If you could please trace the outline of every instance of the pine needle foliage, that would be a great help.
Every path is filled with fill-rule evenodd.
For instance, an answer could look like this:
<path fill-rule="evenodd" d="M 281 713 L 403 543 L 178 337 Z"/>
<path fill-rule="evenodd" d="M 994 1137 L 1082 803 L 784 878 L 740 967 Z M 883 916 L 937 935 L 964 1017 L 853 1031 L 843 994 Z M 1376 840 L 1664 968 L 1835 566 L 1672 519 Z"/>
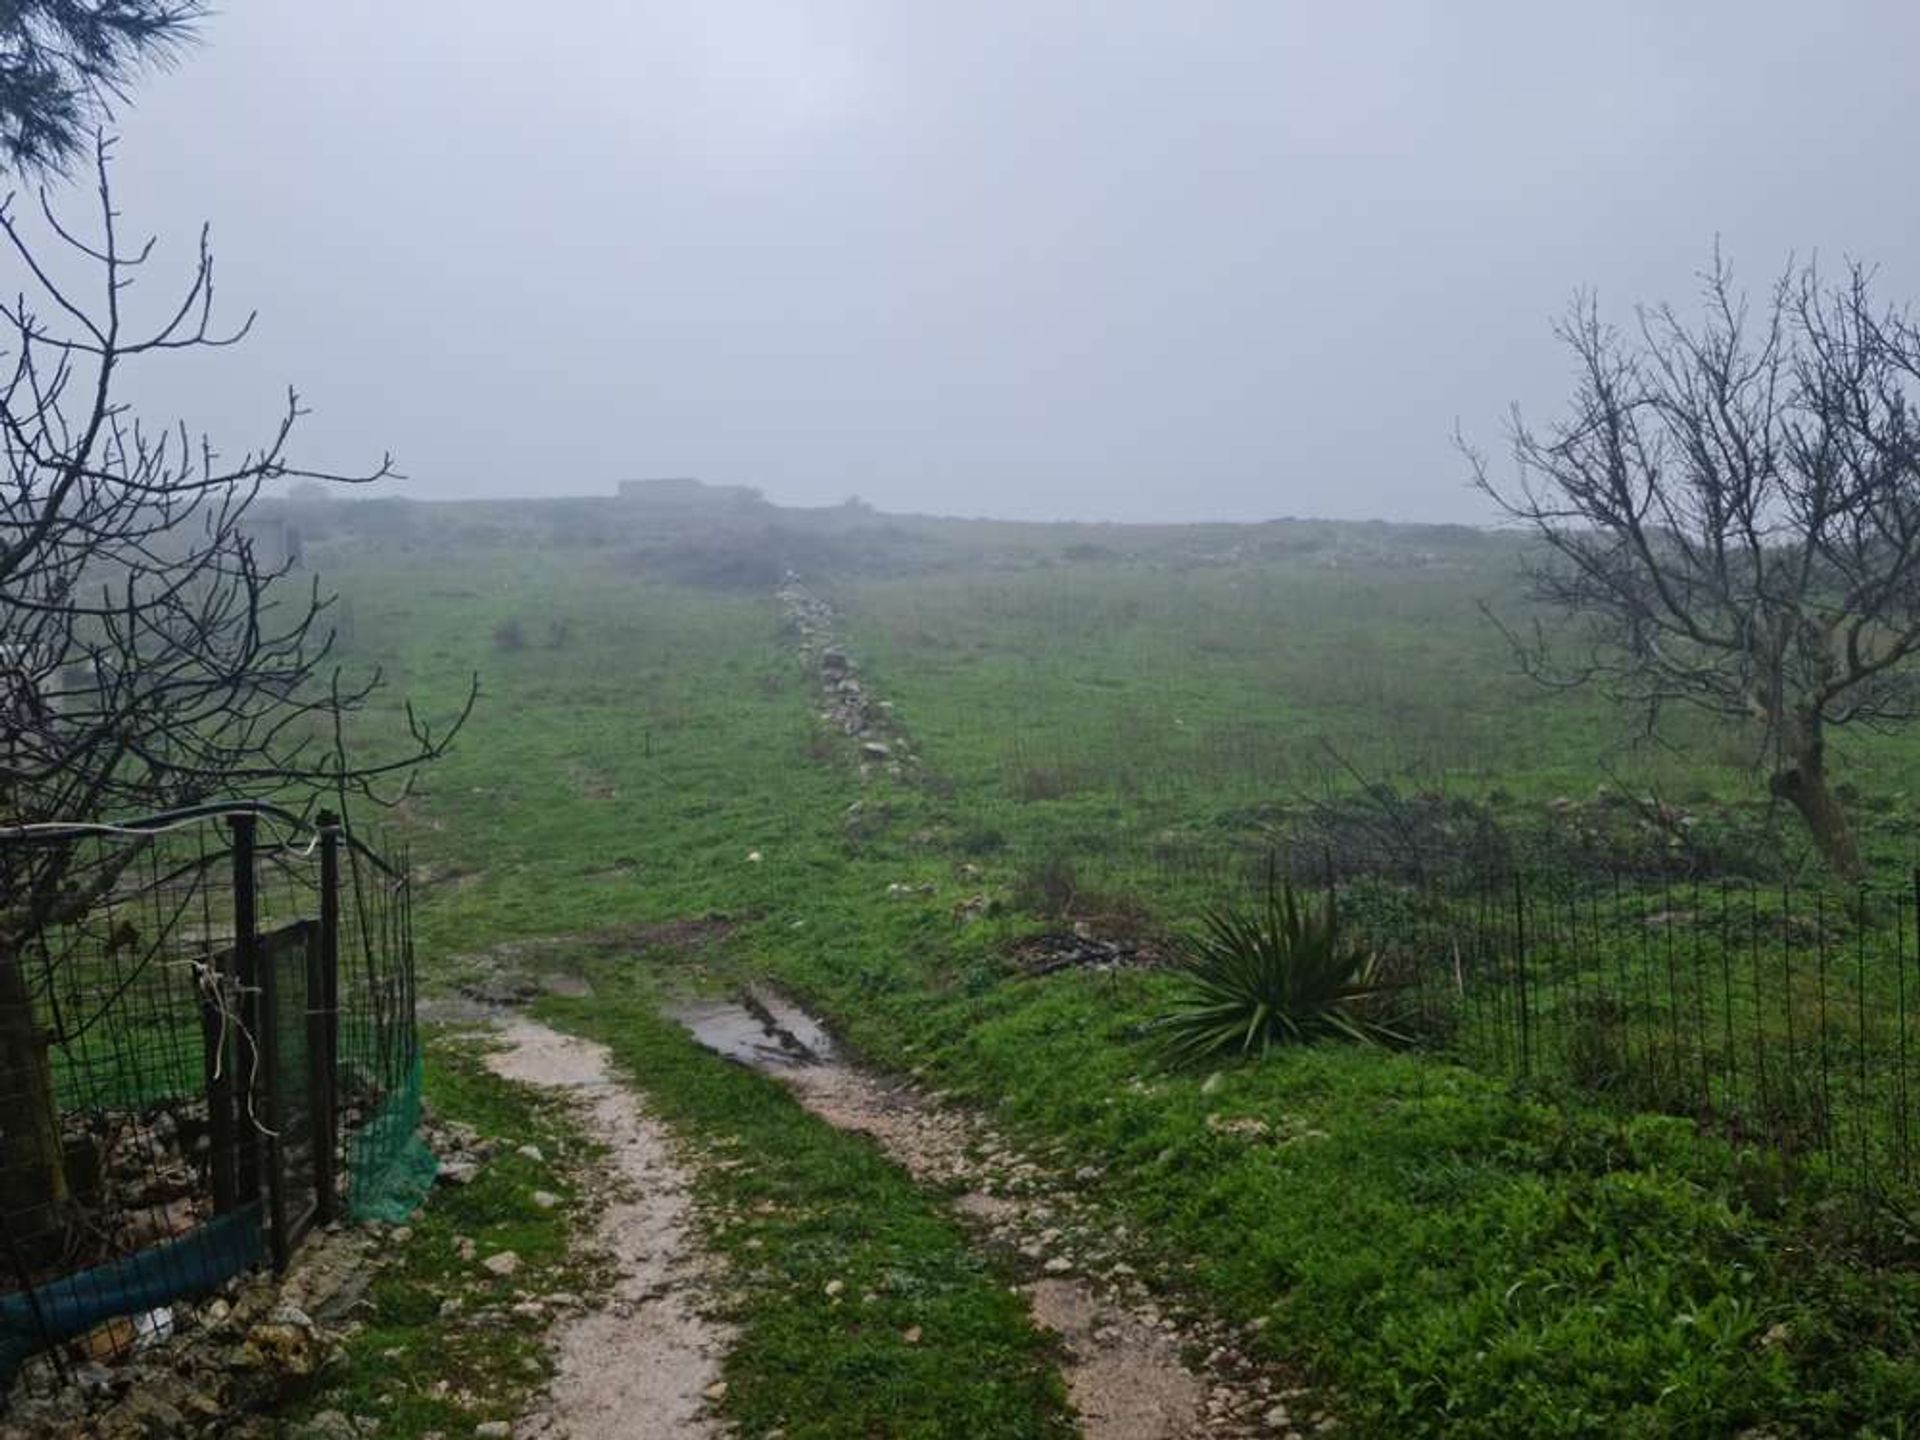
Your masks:
<path fill-rule="evenodd" d="M 1253 907 L 1222 906 L 1204 914 L 1199 930 L 1178 940 L 1176 967 L 1186 990 L 1178 1006 L 1161 1018 L 1158 1028 L 1170 1062 L 1186 1066 L 1229 1057 L 1265 1056 L 1276 1046 L 1334 1040 L 1383 1045 L 1408 1044 L 1408 1038 L 1383 1015 L 1383 1003 L 1396 987 L 1382 979 L 1376 955 L 1345 929 L 1333 894 L 1318 904 L 1303 900 L 1291 883 L 1269 880 L 1263 902 Z"/>
<path fill-rule="evenodd" d="M 0 167 L 26 176 L 59 174 L 84 153 L 96 127 L 110 120 L 115 101 L 125 99 L 128 85 L 142 68 L 170 63 L 195 36 L 208 8 L 197 0 L 0 0 Z"/>

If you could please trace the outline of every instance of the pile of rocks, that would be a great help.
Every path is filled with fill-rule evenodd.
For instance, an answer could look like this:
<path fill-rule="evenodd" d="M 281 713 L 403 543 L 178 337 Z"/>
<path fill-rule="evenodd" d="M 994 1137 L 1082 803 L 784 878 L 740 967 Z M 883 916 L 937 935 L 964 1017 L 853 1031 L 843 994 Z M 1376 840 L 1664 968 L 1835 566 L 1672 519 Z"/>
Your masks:
<path fill-rule="evenodd" d="M 152 1440 L 156 1437 L 222 1436 L 222 1440 L 247 1440 L 272 1434 L 272 1421 L 259 1414 L 292 1386 L 316 1373 L 334 1353 L 374 1274 L 379 1236 L 371 1228 L 337 1229 L 308 1238 L 286 1276 L 252 1275 L 230 1281 L 213 1294 L 101 1327 L 103 1332 L 124 1326 L 132 1337 L 129 1345 L 103 1344 L 90 1335 L 68 1347 L 63 1376 L 50 1355 L 37 1357 L 25 1366 L 0 1411 L 0 1440 Z"/>
<path fill-rule="evenodd" d="M 159 1102 L 142 1109 L 73 1109 L 62 1115 L 62 1143 L 75 1214 L 88 1218 L 88 1228 L 66 1258 L 77 1269 L 170 1240 L 189 1231 L 206 1218 L 210 1197 L 205 1174 L 211 1147 L 204 1100 L 180 1099 Z"/>
<path fill-rule="evenodd" d="M 318 1372 L 339 1351 L 383 1259 L 412 1236 L 410 1226 L 333 1224 L 304 1238 L 284 1277 L 262 1271 L 235 1277 L 205 1296 L 178 1299 L 145 1313 L 113 1318 L 53 1353 L 30 1358 L 0 1402 L 0 1439 L 123 1440 L 217 1436 L 222 1440 L 250 1440 L 276 1433 L 266 1413 L 291 1389 Z M 101 1171 L 110 1181 L 137 1174 L 150 1187 L 180 1183 L 181 1151 L 204 1153 L 204 1108 L 180 1103 L 149 1112 L 130 1140 L 123 1125 L 102 1132 Z M 428 1118 L 424 1133 L 440 1162 L 441 1183 L 466 1184 L 493 1158 L 497 1144 L 465 1125 Z M 155 1207 L 160 1216 L 180 1215 L 177 1230 L 191 1229 L 193 1216 L 176 1200 Z M 369 1420 L 347 1435 L 375 1433 L 380 1422 Z"/>
<path fill-rule="evenodd" d="M 797 575 L 789 571 L 777 594 L 786 625 L 795 637 L 797 651 L 803 664 L 817 676 L 823 702 L 821 722 L 858 742 L 863 777 L 877 768 L 897 778 L 904 778 L 919 762 L 896 719 L 892 703 L 874 696 L 861 674 L 857 663 L 839 641 L 837 618 L 832 606 L 806 589 Z"/>

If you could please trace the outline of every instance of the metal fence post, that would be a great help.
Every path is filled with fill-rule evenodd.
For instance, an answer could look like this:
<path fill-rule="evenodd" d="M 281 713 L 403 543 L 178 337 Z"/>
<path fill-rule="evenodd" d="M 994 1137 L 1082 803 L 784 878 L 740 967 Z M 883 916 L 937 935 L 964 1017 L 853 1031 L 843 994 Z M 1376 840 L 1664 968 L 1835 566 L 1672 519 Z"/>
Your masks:
<path fill-rule="evenodd" d="M 234 941 L 232 950 L 238 1018 L 235 1052 L 235 1090 L 240 1100 L 236 1139 L 236 1192 L 242 1205 L 258 1202 L 262 1186 L 259 1129 L 255 1118 L 256 1084 L 260 1069 L 258 1041 L 263 1008 L 260 999 L 255 852 L 257 817 L 248 812 L 233 812 L 227 818 L 232 834 L 232 865 L 234 916 Z"/>
<path fill-rule="evenodd" d="M 338 1035 L 339 907 L 339 856 L 341 825 L 337 815 L 323 811 L 317 818 L 320 853 L 320 917 L 318 935 L 309 952 L 308 993 L 308 1027 L 313 1145 L 318 1222 L 324 1225 L 337 1217 L 336 1144 L 337 1140 L 336 1075 Z"/>
<path fill-rule="evenodd" d="M 285 960 L 284 932 L 276 932 L 273 946 L 257 946 L 260 993 L 258 1041 L 260 1094 L 257 1102 L 263 1112 L 260 1125 L 265 1135 L 265 1176 L 270 1256 L 275 1273 L 285 1271 L 291 1256 L 291 1224 L 287 1192 L 286 1123 L 280 1042 L 280 1028 L 285 1000 L 281 970 Z M 310 948 L 311 934 L 305 937 Z M 303 971 L 308 963 L 302 958 Z"/>

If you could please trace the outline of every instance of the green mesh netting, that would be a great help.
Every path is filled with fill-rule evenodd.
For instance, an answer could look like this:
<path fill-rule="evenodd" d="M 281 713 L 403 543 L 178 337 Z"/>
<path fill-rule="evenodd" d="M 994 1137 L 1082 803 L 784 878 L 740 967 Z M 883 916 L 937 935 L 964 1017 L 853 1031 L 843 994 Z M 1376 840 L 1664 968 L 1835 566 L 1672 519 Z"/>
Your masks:
<path fill-rule="evenodd" d="M 348 1213 L 354 1221 L 404 1222 L 422 1203 L 437 1174 L 439 1164 L 419 1134 L 422 1112 L 422 1065 L 417 1057 L 402 1083 L 387 1093 L 371 1116 L 350 1139 Z"/>

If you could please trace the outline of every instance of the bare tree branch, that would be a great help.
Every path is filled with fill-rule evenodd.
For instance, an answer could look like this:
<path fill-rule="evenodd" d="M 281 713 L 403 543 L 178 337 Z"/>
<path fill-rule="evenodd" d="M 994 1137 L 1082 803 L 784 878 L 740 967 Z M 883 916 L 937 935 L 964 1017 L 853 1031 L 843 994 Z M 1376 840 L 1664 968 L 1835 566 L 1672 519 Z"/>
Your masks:
<path fill-rule="evenodd" d="M 270 482 L 366 483 L 392 474 L 389 462 L 358 476 L 301 468 L 287 453 L 302 407 L 292 391 L 263 443 L 231 462 L 177 423 L 149 431 L 115 398 L 116 384 L 132 361 L 233 343 L 246 332 L 217 329 L 212 312 L 212 256 L 203 234 L 186 283 L 151 328 L 135 328 L 122 304 L 153 246 L 124 247 L 109 192 L 110 146 L 97 143 L 97 234 L 83 240 L 62 223 L 31 232 L 10 203 L 0 207 L 0 230 L 24 262 L 31 288 L 0 310 L 0 822 L 88 821 L 221 799 L 273 798 L 287 804 L 387 800 L 389 786 L 447 749 L 477 701 L 477 682 L 443 724 L 429 724 L 406 707 L 406 734 L 369 759 L 349 752 L 347 722 L 381 695 L 383 676 L 346 677 L 333 658 L 332 593 L 297 577 L 256 503 Z M 30 862 L 55 867 L 44 874 L 5 876 L 10 896 L 63 896 L 56 851 Z M 29 907 L 11 907 L 15 932 L 46 921 Z M 91 298 L 69 289 L 66 275 L 90 274 Z"/>
<path fill-rule="evenodd" d="M 1555 332 L 1577 359 L 1578 379 L 1567 416 L 1540 431 L 1515 414 L 1508 434 L 1517 478 L 1495 481 L 1484 456 L 1461 442 L 1477 486 L 1542 546 L 1528 573 L 1535 597 L 1574 622 L 1554 646 L 1501 625 L 1527 673 L 1548 683 L 1593 686 L 1656 715 L 1675 701 L 1754 725 L 1775 793 L 1796 806 L 1830 864 L 1849 872 L 1860 864 L 1848 826 L 1826 783 L 1824 745 L 1830 726 L 1895 724 L 1920 711 L 1920 687 L 1908 662 L 1920 647 L 1920 332 L 1907 312 L 1877 303 L 1869 269 L 1850 263 L 1838 285 L 1825 285 L 1814 264 L 1788 265 L 1757 316 L 1718 251 L 1701 279 L 1704 317 L 1691 325 L 1668 306 L 1642 310 L 1630 338 L 1602 321 L 1592 296 L 1578 296 Z"/>

